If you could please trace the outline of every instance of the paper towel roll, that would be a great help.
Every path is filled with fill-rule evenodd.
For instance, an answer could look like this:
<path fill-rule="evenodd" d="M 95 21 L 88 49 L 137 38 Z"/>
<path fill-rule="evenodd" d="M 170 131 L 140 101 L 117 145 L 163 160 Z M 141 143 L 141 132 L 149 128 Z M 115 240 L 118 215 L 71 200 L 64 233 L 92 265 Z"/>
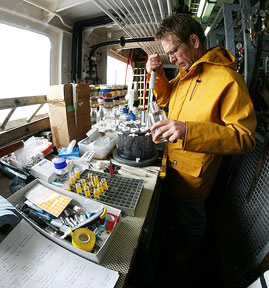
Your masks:
<path fill-rule="evenodd" d="M 9 210 L 0 210 L 0 242 L 4 239 L 7 234 L 19 223 L 20 219 L 15 213 Z"/>

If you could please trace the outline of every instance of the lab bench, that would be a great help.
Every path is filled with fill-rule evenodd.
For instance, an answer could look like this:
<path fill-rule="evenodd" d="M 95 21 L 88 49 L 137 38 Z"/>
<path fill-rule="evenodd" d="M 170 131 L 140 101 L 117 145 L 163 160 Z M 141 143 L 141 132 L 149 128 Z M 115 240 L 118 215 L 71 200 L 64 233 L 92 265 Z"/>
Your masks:
<path fill-rule="evenodd" d="M 137 250 L 144 254 L 145 262 L 147 259 L 147 255 L 151 240 L 159 196 L 160 188 L 162 180 L 158 176 L 156 173 L 147 173 L 147 177 L 139 178 L 144 180 L 144 185 L 135 209 L 135 216 L 130 216 L 125 214 L 122 218 L 117 232 L 112 240 L 108 249 L 100 265 L 101 265 L 112 270 L 118 271 L 120 276 L 115 287 L 117 288 L 122 287 L 135 287 L 129 284 L 134 278 L 132 274 L 136 269 L 132 269 L 136 264 Z M 8 184 L 10 180 L 4 176 L 0 175 L 0 179 L 1 195 L 6 198 L 7 198 L 11 195 L 8 189 Z M 141 169 L 136 167 L 132 169 Z M 137 178 L 139 176 L 133 176 Z"/>

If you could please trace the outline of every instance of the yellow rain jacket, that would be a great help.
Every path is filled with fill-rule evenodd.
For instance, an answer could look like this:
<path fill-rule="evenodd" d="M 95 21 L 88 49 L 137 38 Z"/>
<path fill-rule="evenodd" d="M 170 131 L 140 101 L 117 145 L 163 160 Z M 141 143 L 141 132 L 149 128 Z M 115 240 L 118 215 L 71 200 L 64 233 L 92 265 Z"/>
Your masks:
<path fill-rule="evenodd" d="M 186 122 L 186 132 L 185 141 L 177 140 L 177 143 L 167 143 L 168 147 L 169 166 L 178 171 L 178 179 L 173 194 L 187 201 L 196 202 L 204 201 L 211 189 L 222 159 L 222 154 L 233 154 L 246 153 L 255 148 L 255 137 L 256 119 L 253 105 L 243 78 L 236 70 L 235 58 L 223 47 L 214 47 L 192 65 L 188 72 L 180 69 L 178 76 L 169 82 L 163 72 L 161 77 L 156 83 L 154 93 L 160 106 L 169 106 L 169 112 L 168 119 Z"/>

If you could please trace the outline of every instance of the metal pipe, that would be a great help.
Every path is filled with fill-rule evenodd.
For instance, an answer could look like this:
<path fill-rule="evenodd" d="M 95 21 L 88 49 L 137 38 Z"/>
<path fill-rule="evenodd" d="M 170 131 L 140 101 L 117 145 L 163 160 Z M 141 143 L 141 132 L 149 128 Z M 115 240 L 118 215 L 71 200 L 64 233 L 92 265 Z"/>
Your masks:
<path fill-rule="evenodd" d="M 122 10 L 122 9 L 115 0 L 111 0 L 114 4 L 120 11 L 122 14 L 123 15 L 127 14 L 125 12 L 125 11 Z M 129 18 L 127 17 L 126 16 L 126 20 L 128 20 L 129 24 L 132 24 Z M 127 24 L 123 18 L 123 17 L 120 18 Z"/>
<path fill-rule="evenodd" d="M 135 24 L 139 24 L 138 23 L 134 17 L 133 16 L 131 12 L 128 8 L 123 2 L 124 1 L 120 0 L 121 3 L 126 10 L 132 18 Z M 139 26 L 137 27 L 139 28 L 141 33 L 140 38 L 141 36 L 141 34 L 143 38 L 144 34 L 144 33 L 140 27 Z M 136 29 L 136 27 L 134 28 Z M 137 28 L 137 32 L 138 30 Z"/>
<path fill-rule="evenodd" d="M 127 23 L 126 24 L 125 20 L 118 12 L 111 4 L 112 3 L 110 3 L 106 0 L 104 0 L 107 4 L 118 16 L 126 25 Z M 120 24 L 120 27 L 122 27 L 124 26 Z"/>
<path fill-rule="evenodd" d="M 115 0 L 110 0 L 115 4 L 113 5 L 117 6 L 121 13 L 124 15 L 127 13 L 124 11 L 123 10 L 116 2 Z M 135 34 L 135 37 L 140 37 L 139 32 L 136 28 L 137 27 L 132 27 L 132 30 L 136 30 L 137 33 L 133 33 Z M 118 13 L 117 13 L 122 20 L 126 25 L 128 25 L 124 18 Z M 125 18 L 128 19 L 129 24 L 132 25 L 132 23 L 128 17 Z M 132 37 L 130 31 L 128 31 L 130 33 L 128 34 L 131 38 Z M 112 9 L 116 12 L 115 8 L 113 6 Z"/>
<path fill-rule="evenodd" d="M 154 37 L 135 38 L 131 39 L 126 39 L 123 37 L 120 38 L 122 39 L 110 41 L 100 43 L 90 46 L 91 49 L 96 49 L 105 46 L 111 45 L 120 44 L 124 46 L 126 42 L 127 43 L 141 42 L 154 41 Z"/>
<path fill-rule="evenodd" d="M 160 0 L 158 0 L 158 4 L 160 12 L 161 18 L 162 19 L 166 18 L 165 17 L 164 9 L 163 4 L 164 3 Z"/>
<path fill-rule="evenodd" d="M 152 35 L 154 35 L 154 33 L 151 28 L 149 24 L 148 22 L 147 24 L 147 20 L 143 12 L 141 7 L 137 1 L 138 0 L 135 0 L 135 2 L 138 7 L 140 12 L 144 19 L 144 23 L 146 24 Z"/>
<path fill-rule="evenodd" d="M 137 11 L 134 7 L 130 1 L 131 0 L 127 0 L 129 4 L 133 10 L 135 14 L 140 22 L 140 23 L 144 23 L 143 22 L 140 17 L 138 13 L 137 12 Z"/>
<path fill-rule="evenodd" d="M 140 5 L 138 4 L 137 0 L 135 0 L 135 2 L 137 6 L 138 7 L 140 12 L 144 19 L 144 23 L 147 23 L 147 20 L 142 10 Z"/>
<path fill-rule="evenodd" d="M 167 0 L 167 6 L 168 12 L 168 16 L 171 16 L 172 14 L 172 7 L 171 0 Z"/>
<path fill-rule="evenodd" d="M 142 0 L 143 3 L 146 9 L 146 11 L 149 17 L 151 23 L 152 22 L 153 24 L 154 21 L 151 17 L 150 12 L 149 14 L 149 10 L 144 0 Z"/>
<path fill-rule="evenodd" d="M 34 6 L 50 13 L 51 13 L 59 18 L 63 25 L 71 29 L 72 31 L 73 27 L 65 22 L 61 15 L 56 12 L 53 11 L 41 5 L 36 3 L 29 0 L 22 0 L 25 2 Z"/>
<path fill-rule="evenodd" d="M 150 6 L 153 13 L 155 20 L 156 25 L 158 22 L 156 14 L 154 10 L 153 3 L 152 5 L 152 0 L 149 0 Z"/>
<path fill-rule="evenodd" d="M 137 12 L 137 11 L 134 7 L 130 1 L 131 0 L 127 0 L 133 10 L 137 17 L 141 24 L 142 22 L 142 21 L 138 13 Z M 144 26 L 142 25 L 143 26 L 138 26 L 141 30 L 143 34 L 143 36 L 146 36 L 147 34 L 147 32 Z M 142 31 L 142 27 L 143 29 L 145 31 Z M 135 22 L 138 24 L 140 23 Z"/>
<path fill-rule="evenodd" d="M 107 9 L 101 4 L 100 4 L 98 0 L 93 0 L 94 4 L 100 9 L 104 12 L 116 23 L 121 27 L 122 27 L 121 23 L 119 23 L 117 19 L 107 10 L 109 9 Z"/>

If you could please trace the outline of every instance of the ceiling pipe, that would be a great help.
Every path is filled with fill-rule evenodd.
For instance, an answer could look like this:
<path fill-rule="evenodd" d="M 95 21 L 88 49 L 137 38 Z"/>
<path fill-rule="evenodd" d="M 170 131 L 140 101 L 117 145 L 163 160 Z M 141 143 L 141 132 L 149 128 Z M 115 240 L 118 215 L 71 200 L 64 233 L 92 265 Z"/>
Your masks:
<path fill-rule="evenodd" d="M 154 33 L 149 23 L 147 23 L 147 20 L 142 10 L 142 8 L 137 1 L 138 0 L 135 0 L 135 2 L 137 6 L 138 7 L 140 12 L 144 19 L 144 20 L 143 24 L 144 22 L 146 26 L 147 24 L 147 26 L 150 31 L 151 35 L 154 35 Z"/>
<path fill-rule="evenodd" d="M 168 15 L 169 16 L 173 15 L 172 14 L 172 5 L 171 0 L 167 0 Z"/>
<path fill-rule="evenodd" d="M 41 5 L 29 0 L 22 0 L 25 2 L 32 5 L 45 11 L 53 14 L 53 15 L 58 17 L 64 26 L 68 27 L 69 29 L 73 30 L 73 26 L 70 25 L 65 22 L 61 15 L 56 12 L 49 9 Z"/>
<path fill-rule="evenodd" d="M 126 12 L 115 2 L 117 1 L 112 0 L 112 1 L 117 8 L 119 9 L 122 14 L 121 16 L 119 13 L 117 13 L 122 20 L 126 25 L 132 25 L 132 24 L 131 20 L 127 17 L 126 16 L 126 20 L 127 18 L 129 23 L 127 23 L 122 15 L 126 15 Z M 137 29 L 136 27 L 132 27 L 132 32 L 128 31 L 127 35 L 130 35 L 128 36 L 133 37 L 135 34 L 135 37 L 141 37 L 141 35 Z M 112 8 L 116 13 L 116 10 L 113 6 Z"/>
<path fill-rule="evenodd" d="M 143 36 L 148 36 L 147 33 L 147 32 L 138 13 L 137 12 L 137 11 L 134 7 L 130 1 L 131 0 L 127 0 L 134 12 L 138 19 L 142 25 L 140 26 L 139 26 L 143 34 Z M 136 24 L 139 25 L 139 24 L 136 20 Z M 142 29 L 143 27 L 144 31 L 142 31 Z"/>
<path fill-rule="evenodd" d="M 155 24 L 158 24 L 158 21 L 157 16 L 154 9 L 152 2 L 152 0 L 149 0 L 149 3 L 155 19 Z"/>
<path fill-rule="evenodd" d="M 161 18 L 162 19 L 166 18 L 165 17 L 164 9 L 163 4 L 164 3 L 160 0 L 158 0 L 158 4 L 160 12 Z"/>
<path fill-rule="evenodd" d="M 133 14 L 123 2 L 124 1 L 120 0 L 121 3 L 126 10 L 129 14 L 133 20 L 135 24 L 136 25 L 138 24 L 136 20 L 133 16 Z M 144 33 L 140 27 L 138 26 L 135 26 L 135 29 L 138 31 L 137 27 L 139 28 L 140 32 L 140 37 L 143 37 L 144 35 Z"/>
<path fill-rule="evenodd" d="M 149 22 L 154 23 L 154 21 L 151 17 L 151 14 L 150 16 L 149 10 L 144 0 L 142 0 L 143 3 L 146 9 L 146 11 L 149 17 Z"/>

